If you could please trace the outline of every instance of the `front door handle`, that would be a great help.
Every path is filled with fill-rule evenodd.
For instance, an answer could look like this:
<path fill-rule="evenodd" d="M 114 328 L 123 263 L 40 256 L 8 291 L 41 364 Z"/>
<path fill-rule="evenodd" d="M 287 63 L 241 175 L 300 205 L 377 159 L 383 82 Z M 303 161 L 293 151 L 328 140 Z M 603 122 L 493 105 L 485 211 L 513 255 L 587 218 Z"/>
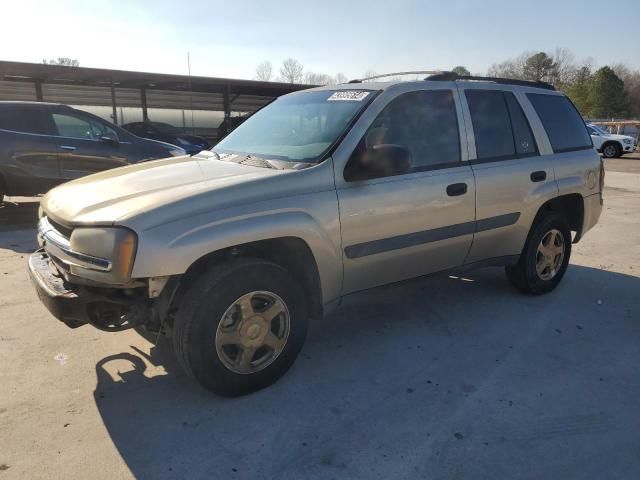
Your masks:
<path fill-rule="evenodd" d="M 547 176 L 546 171 L 536 171 L 531 173 L 530 178 L 532 182 L 540 182 L 546 180 Z"/>
<path fill-rule="evenodd" d="M 73 151 L 77 149 L 77 147 L 68 145 L 60 145 L 59 147 L 64 150 Z"/>
<path fill-rule="evenodd" d="M 446 191 L 448 196 L 457 196 L 461 195 L 466 194 L 467 190 L 467 184 L 465 183 L 456 183 L 447 186 Z"/>

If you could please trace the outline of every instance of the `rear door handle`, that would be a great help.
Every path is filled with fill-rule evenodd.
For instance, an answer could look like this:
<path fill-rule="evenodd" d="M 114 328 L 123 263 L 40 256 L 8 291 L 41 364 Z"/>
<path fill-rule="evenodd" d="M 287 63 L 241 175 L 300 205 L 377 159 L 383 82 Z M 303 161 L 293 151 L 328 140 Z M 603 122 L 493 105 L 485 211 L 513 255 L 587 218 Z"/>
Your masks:
<path fill-rule="evenodd" d="M 448 196 L 459 196 L 467 193 L 467 184 L 465 183 L 454 183 L 456 184 L 451 184 L 447 186 L 446 191 Z"/>
<path fill-rule="evenodd" d="M 59 147 L 64 150 L 73 151 L 77 149 L 77 147 L 68 145 L 60 145 Z"/>
<path fill-rule="evenodd" d="M 547 176 L 546 171 L 536 171 L 531 173 L 530 178 L 532 182 L 540 182 L 546 180 Z"/>

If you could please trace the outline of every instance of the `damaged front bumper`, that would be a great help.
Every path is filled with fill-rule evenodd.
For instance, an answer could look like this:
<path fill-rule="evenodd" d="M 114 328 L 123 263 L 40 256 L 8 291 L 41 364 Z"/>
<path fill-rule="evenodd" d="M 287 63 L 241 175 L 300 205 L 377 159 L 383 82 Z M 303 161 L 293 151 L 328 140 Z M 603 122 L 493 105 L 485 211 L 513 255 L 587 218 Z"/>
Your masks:
<path fill-rule="evenodd" d="M 65 281 L 51 264 L 48 254 L 42 249 L 32 254 L 29 259 L 28 266 L 31 279 L 36 289 L 39 299 L 54 316 L 72 329 L 89 323 L 102 330 L 109 331 L 118 331 L 128 329 L 140 324 L 149 323 L 153 315 L 153 304 L 139 292 L 134 289 L 127 291 L 111 288 L 101 288 L 73 285 Z"/>

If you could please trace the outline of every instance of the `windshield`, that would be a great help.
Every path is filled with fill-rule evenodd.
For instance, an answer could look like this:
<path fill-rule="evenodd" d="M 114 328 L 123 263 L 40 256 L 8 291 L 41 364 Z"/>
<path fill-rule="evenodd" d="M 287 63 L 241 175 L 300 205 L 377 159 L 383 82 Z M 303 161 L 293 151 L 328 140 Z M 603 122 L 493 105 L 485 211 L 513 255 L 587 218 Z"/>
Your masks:
<path fill-rule="evenodd" d="M 239 127 L 216 145 L 215 151 L 226 153 L 240 153 L 272 159 L 309 162 L 317 162 L 327 150 L 345 130 L 351 121 L 370 99 L 373 95 L 371 91 L 359 90 L 340 90 L 336 91 L 316 91 L 299 93 L 281 97 L 249 118 Z"/>
<path fill-rule="evenodd" d="M 601 135 L 609 135 L 609 132 L 608 132 L 600 127 L 595 125 L 589 125 L 591 128 Z"/>

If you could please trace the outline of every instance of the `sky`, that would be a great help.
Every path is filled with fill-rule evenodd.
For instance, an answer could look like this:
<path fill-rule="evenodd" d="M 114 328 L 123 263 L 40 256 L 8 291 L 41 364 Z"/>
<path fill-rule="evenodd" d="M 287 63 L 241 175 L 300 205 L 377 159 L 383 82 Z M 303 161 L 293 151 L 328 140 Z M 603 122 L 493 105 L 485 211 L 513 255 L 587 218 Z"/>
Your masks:
<path fill-rule="evenodd" d="M 44 58 L 70 57 L 78 60 L 82 66 L 168 73 L 187 73 L 187 51 L 191 59 L 191 74 L 235 78 L 253 78 L 259 62 L 271 61 L 276 72 L 284 59 L 292 57 L 300 61 L 307 71 L 335 74 L 342 71 L 348 78 L 356 78 L 371 70 L 380 73 L 410 70 L 445 70 L 462 64 L 474 73 L 484 74 L 491 65 L 527 51 L 553 51 L 557 47 L 569 48 L 578 60 L 590 58 L 595 66 L 622 62 L 632 69 L 640 69 L 640 53 L 637 29 L 640 24 L 640 0 L 538 0 L 534 1 L 408 0 L 342 0 L 338 1 L 272 0 L 264 1 L 218 0 L 103 0 L 99 2 L 68 0 L 1 0 L 0 5 L 3 20 L 0 32 L 0 60 L 39 62 Z"/>

